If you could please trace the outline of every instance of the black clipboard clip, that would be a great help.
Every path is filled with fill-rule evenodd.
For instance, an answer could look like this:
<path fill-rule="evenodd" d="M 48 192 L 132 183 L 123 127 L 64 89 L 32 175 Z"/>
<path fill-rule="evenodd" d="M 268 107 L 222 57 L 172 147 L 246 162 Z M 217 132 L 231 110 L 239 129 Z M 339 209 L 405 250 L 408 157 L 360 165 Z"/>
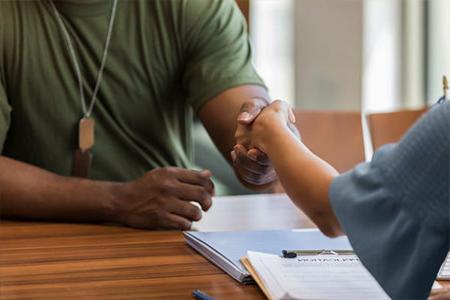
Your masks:
<path fill-rule="evenodd" d="M 353 255 L 355 251 L 351 250 L 329 250 L 323 249 L 321 250 L 282 250 L 282 257 L 285 258 L 295 258 L 298 256 L 319 255 Z"/>

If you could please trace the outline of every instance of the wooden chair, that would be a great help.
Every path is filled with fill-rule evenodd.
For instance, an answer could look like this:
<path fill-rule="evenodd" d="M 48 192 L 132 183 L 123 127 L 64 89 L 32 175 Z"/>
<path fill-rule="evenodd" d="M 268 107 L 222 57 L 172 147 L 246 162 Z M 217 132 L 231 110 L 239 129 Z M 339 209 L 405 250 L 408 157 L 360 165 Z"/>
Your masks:
<path fill-rule="evenodd" d="M 346 171 L 350 169 L 360 162 L 364 161 L 364 149 L 363 134 L 361 122 L 361 114 L 358 112 L 338 112 L 316 111 L 306 111 L 296 110 L 295 115 L 297 120 L 296 125 L 300 132 L 303 142 L 310 150 L 333 166 L 340 172 Z"/>
<path fill-rule="evenodd" d="M 296 125 L 301 135 L 303 143 L 313 152 L 336 168 L 339 172 L 343 172 L 352 168 L 357 164 L 364 161 L 364 149 L 363 134 L 361 122 L 361 113 L 355 112 L 310 111 L 296 110 L 294 113 L 296 117 Z M 281 185 L 277 184 L 273 190 L 275 193 L 283 192 Z"/>
<path fill-rule="evenodd" d="M 404 134 L 423 113 L 427 111 L 427 108 L 420 108 L 422 109 L 410 110 L 405 110 L 382 113 L 375 113 L 367 115 L 367 119 L 372 141 L 373 149 L 376 149 L 385 144 L 390 143 L 397 142 Z"/>

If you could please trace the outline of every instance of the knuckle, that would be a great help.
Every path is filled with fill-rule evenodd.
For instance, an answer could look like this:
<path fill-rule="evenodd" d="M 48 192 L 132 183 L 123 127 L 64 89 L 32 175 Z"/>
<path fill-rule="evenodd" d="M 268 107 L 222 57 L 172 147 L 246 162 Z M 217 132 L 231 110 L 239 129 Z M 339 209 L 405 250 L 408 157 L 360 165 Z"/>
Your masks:
<path fill-rule="evenodd" d="M 173 179 L 167 178 L 163 180 L 162 180 L 159 186 L 159 192 L 163 194 L 164 195 L 172 195 L 176 188 L 176 184 Z"/>
<path fill-rule="evenodd" d="M 201 183 L 203 183 L 207 182 L 207 181 L 209 177 L 205 175 L 200 172 L 197 172 L 193 173 L 198 181 Z"/>
<path fill-rule="evenodd" d="M 203 188 L 207 189 L 211 187 L 211 180 L 208 178 L 203 178 L 202 180 L 202 184 Z"/>
<path fill-rule="evenodd" d="M 243 179 L 247 182 L 253 184 L 259 184 L 260 180 L 261 180 L 262 176 L 253 172 L 251 172 L 247 170 L 243 170 L 242 174 L 241 172 L 242 179 Z"/>
<path fill-rule="evenodd" d="M 167 167 L 163 168 L 163 169 L 166 175 L 171 175 L 176 173 L 176 168 L 174 167 Z"/>
<path fill-rule="evenodd" d="M 200 187 L 196 187 L 194 193 L 196 199 L 200 202 L 202 202 L 205 197 L 206 191 L 204 188 Z"/>
<path fill-rule="evenodd" d="M 158 211 L 153 214 L 153 216 L 160 224 L 164 222 L 164 221 L 168 219 L 168 216 L 166 212 L 162 210 Z"/>
<path fill-rule="evenodd" d="M 189 230 L 191 228 L 192 224 L 192 222 L 188 220 L 183 220 L 178 223 L 178 228 L 182 230 Z"/>
<path fill-rule="evenodd" d="M 153 173 L 159 177 L 156 178 L 164 178 L 168 176 L 169 172 L 167 168 L 158 168 L 160 169 L 156 169 L 150 172 L 155 172 Z"/>
<path fill-rule="evenodd" d="M 283 108 L 283 101 L 279 100 L 275 100 L 272 104 L 274 108 L 278 111 L 282 110 Z"/>
<path fill-rule="evenodd" d="M 283 103 L 283 101 L 279 99 L 277 99 L 272 102 L 274 105 L 282 105 Z"/>
<path fill-rule="evenodd" d="M 252 184 L 258 185 L 259 183 L 259 178 L 255 177 L 256 176 L 251 176 L 247 175 L 246 177 L 245 175 L 245 181 Z"/>
<path fill-rule="evenodd" d="M 202 216 L 202 214 L 201 210 L 197 207 L 192 207 L 190 213 L 190 215 L 193 221 L 197 221 L 201 220 Z"/>
<path fill-rule="evenodd" d="M 256 163 L 255 162 L 255 166 L 258 173 L 264 175 L 269 173 L 272 172 L 272 168 L 271 166 L 267 166 Z"/>

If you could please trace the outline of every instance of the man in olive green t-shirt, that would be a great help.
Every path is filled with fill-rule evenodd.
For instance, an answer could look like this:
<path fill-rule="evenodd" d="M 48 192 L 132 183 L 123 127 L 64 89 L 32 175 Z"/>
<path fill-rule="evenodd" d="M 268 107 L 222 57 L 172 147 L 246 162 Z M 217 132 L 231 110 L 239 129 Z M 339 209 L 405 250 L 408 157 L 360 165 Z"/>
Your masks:
<path fill-rule="evenodd" d="M 0 1 L 0 217 L 28 219 L 94 222 L 118 222 L 132 227 L 185 229 L 201 217 L 201 210 L 190 202 L 197 202 L 205 212 L 210 206 L 214 189 L 210 180 L 210 172 L 189 170 L 191 159 L 191 129 L 193 113 L 197 115 L 224 156 L 232 162 L 238 176 L 248 187 L 265 188 L 277 178 L 266 156 L 255 149 L 246 150 L 245 145 L 235 146 L 234 133 L 237 127 L 250 122 L 267 103 L 268 96 L 264 85 L 251 64 L 251 51 L 243 18 L 233 0 L 169 0 L 128 1 L 96 0 L 88 1 L 58 0 L 36 1 Z M 78 124 L 89 106 L 97 81 L 99 89 L 89 119 L 95 120 L 95 142 L 89 151 L 93 154 L 89 178 L 70 177 L 74 164 L 74 153 L 80 146 L 79 135 L 84 136 Z M 105 58 L 102 80 L 98 80 L 102 58 Z M 237 125 L 238 113 L 241 125 Z"/>

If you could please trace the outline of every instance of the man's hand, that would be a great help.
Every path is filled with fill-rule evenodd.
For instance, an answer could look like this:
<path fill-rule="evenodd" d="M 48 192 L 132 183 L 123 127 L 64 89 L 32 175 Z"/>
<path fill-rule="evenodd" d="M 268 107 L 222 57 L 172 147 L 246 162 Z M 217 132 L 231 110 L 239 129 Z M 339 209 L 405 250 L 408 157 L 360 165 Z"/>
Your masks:
<path fill-rule="evenodd" d="M 171 167 L 152 170 L 142 177 L 134 181 L 121 185 L 118 189 L 118 196 L 114 201 L 114 205 L 115 216 L 113 220 L 132 227 L 152 229 L 177 229 L 186 230 L 190 229 L 192 222 L 201 220 L 202 214 L 201 210 L 206 211 L 211 207 L 214 193 L 214 186 L 211 180 L 211 173 L 208 171 L 196 171 Z M 191 202 L 195 202 L 199 204 L 201 209 L 199 207 Z"/>
<path fill-rule="evenodd" d="M 277 179 L 276 173 L 269 159 L 266 154 L 255 148 L 246 149 L 250 144 L 250 142 L 246 137 L 252 123 L 265 107 L 269 104 L 267 100 L 261 97 L 255 97 L 246 101 L 242 106 L 239 112 L 237 129 L 235 134 L 236 144 L 231 154 L 233 165 L 236 172 L 244 182 L 257 186 L 266 186 Z"/>

